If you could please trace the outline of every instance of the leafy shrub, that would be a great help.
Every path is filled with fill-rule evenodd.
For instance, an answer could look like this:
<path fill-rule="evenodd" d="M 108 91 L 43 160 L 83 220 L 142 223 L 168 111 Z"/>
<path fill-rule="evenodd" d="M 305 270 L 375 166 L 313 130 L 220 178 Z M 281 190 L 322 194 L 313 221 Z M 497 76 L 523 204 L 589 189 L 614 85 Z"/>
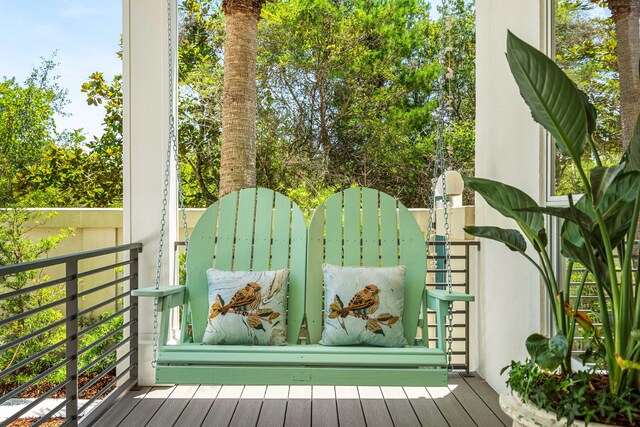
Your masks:
<path fill-rule="evenodd" d="M 609 391 L 608 376 L 594 371 L 581 371 L 569 373 L 562 375 L 543 370 L 537 365 L 528 359 L 523 363 L 514 361 L 504 370 L 509 369 L 509 376 L 507 383 L 513 391 L 517 392 L 525 403 L 529 401 L 539 408 L 556 413 L 558 420 L 563 417 L 568 418 L 568 424 L 572 423 L 574 419 L 581 419 L 588 423 L 593 422 L 617 425 L 640 425 L 640 393 L 636 390 L 625 390 L 617 396 Z"/>

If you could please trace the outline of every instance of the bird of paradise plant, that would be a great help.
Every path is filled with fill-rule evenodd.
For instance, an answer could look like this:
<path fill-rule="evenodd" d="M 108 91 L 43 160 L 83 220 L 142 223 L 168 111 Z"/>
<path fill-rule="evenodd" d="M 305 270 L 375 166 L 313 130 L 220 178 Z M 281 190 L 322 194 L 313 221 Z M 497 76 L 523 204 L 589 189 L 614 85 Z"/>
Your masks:
<path fill-rule="evenodd" d="M 640 120 L 636 123 L 635 132 L 619 164 L 615 166 L 604 167 L 592 138 L 596 122 L 596 111 L 587 98 L 551 59 L 509 32 L 507 46 L 507 60 L 521 93 L 535 120 L 551 134 L 560 153 L 570 158 L 586 190 L 577 201 L 569 194 L 567 208 L 539 207 L 533 199 L 519 189 L 499 182 L 481 178 L 465 177 L 466 185 L 480 194 L 489 204 L 503 215 L 514 220 L 521 230 L 492 227 L 466 227 L 468 233 L 504 243 L 508 248 L 521 254 L 534 264 L 541 274 L 553 312 L 557 335 L 550 339 L 536 333 L 527 339 L 527 348 L 534 362 L 545 369 L 554 370 L 561 366 L 564 373 L 571 372 L 571 351 L 576 324 L 590 333 L 596 333 L 604 349 L 610 392 L 617 396 L 626 391 L 640 389 L 640 290 L 638 274 L 633 272 L 633 248 L 640 212 Z M 568 287 L 571 274 L 579 263 L 593 276 L 599 303 L 598 317 L 603 326 L 596 331 L 589 318 L 577 310 L 586 277 L 585 273 L 574 306 L 570 304 Z M 548 242 L 544 214 L 563 219 L 560 237 L 562 254 L 568 258 L 566 284 L 558 283 L 547 249 Z M 581 162 L 587 146 L 597 166 L 587 172 Z M 538 256 L 538 261 L 528 254 L 525 238 L 530 242 Z"/>

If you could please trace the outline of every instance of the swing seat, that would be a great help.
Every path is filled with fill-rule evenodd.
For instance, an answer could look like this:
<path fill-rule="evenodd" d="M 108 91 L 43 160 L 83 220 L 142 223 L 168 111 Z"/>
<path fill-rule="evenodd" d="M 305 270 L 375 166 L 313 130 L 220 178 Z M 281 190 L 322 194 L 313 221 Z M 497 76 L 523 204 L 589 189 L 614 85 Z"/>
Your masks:
<path fill-rule="evenodd" d="M 161 316 L 155 383 L 288 385 L 295 384 L 335 385 L 444 386 L 448 382 L 445 332 L 445 320 L 451 301 L 472 301 L 474 297 L 464 294 L 425 290 L 427 258 L 424 239 L 417 223 L 408 209 L 390 196 L 369 188 L 352 188 L 336 194 L 316 208 L 308 229 L 300 208 L 285 196 L 267 189 L 257 188 L 231 193 L 207 208 L 192 232 L 187 257 L 187 285 L 139 289 L 134 296 L 157 297 Z M 325 346 L 318 344 L 322 333 L 324 312 L 322 263 L 346 266 L 406 266 L 403 317 L 404 335 L 410 345 L 400 348 L 353 346 Z M 290 268 L 286 346 L 201 345 L 208 318 L 208 285 L 205 271 L 211 267 L 223 270 L 256 271 Z M 183 310 L 182 334 L 178 345 L 167 345 L 170 309 L 181 306 Z M 429 349 L 427 308 L 435 311 L 437 346 Z M 416 337 L 419 326 L 422 337 Z"/>

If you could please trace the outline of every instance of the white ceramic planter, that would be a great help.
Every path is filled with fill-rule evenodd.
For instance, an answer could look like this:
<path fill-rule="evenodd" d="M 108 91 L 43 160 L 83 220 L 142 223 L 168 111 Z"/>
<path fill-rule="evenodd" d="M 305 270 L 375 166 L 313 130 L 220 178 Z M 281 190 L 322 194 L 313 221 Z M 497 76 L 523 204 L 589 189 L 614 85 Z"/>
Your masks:
<path fill-rule="evenodd" d="M 564 427 L 569 426 L 566 418 L 556 420 L 556 414 L 540 409 L 529 403 L 525 403 L 516 395 L 509 393 L 504 393 L 500 395 L 499 401 L 502 409 L 513 421 L 513 427 Z M 586 424 L 581 421 L 575 421 L 569 427 L 582 427 Z M 588 427 L 604 427 L 608 425 L 597 423 L 589 423 Z"/>

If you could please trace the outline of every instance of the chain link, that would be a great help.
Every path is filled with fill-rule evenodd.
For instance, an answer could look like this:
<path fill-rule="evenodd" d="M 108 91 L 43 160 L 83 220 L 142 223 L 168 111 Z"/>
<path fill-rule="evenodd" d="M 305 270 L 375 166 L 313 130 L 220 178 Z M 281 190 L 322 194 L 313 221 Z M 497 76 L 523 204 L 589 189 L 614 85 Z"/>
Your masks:
<path fill-rule="evenodd" d="M 168 107 L 169 111 L 168 120 L 168 139 L 164 173 L 163 191 L 158 252 L 158 257 L 156 266 L 155 289 L 159 288 L 160 284 L 164 254 L 165 233 L 170 180 L 171 162 L 172 156 L 175 164 L 179 204 L 181 211 L 186 251 L 188 248 L 189 239 L 185 203 L 180 174 L 178 158 L 177 135 L 175 123 L 174 104 L 174 77 L 173 26 L 173 0 L 167 0 L 168 74 Z M 155 297 L 153 312 L 153 337 L 152 360 L 151 365 L 155 368 L 157 359 L 159 335 L 159 324 L 158 320 L 159 314 L 158 299 Z"/>

